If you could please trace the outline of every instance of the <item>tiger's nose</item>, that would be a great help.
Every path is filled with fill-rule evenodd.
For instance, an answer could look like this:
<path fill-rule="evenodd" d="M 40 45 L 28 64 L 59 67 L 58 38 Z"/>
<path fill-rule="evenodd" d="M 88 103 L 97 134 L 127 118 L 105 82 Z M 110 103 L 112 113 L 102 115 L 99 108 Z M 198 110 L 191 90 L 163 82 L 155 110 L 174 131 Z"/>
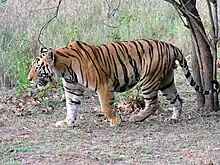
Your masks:
<path fill-rule="evenodd" d="M 31 77 L 27 79 L 29 80 L 27 81 L 32 81 L 34 79 Z"/>

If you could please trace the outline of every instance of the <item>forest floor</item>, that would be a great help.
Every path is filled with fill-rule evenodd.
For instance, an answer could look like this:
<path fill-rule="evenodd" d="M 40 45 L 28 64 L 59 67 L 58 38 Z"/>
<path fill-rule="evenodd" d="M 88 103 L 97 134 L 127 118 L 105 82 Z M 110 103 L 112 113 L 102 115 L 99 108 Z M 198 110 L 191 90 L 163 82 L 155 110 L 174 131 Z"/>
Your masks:
<path fill-rule="evenodd" d="M 94 107 L 98 107 L 98 101 L 97 97 L 88 94 L 79 109 L 79 114 L 74 127 L 59 128 L 55 127 L 56 121 L 61 120 L 65 118 L 65 102 L 58 100 L 60 99 L 47 101 L 46 105 L 51 108 L 45 108 L 36 100 L 31 102 L 30 98 L 13 98 L 12 92 L 8 91 L 1 91 L 0 96 L 0 164 L 7 165 L 24 165 L 28 164 L 33 165 L 62 165 L 66 164 L 71 165 L 90 165 L 115 164 L 120 165 L 129 164 L 140 164 L 165 165 L 169 164 L 182 165 L 200 164 L 202 165 L 209 164 L 220 165 L 220 117 L 217 112 L 212 112 L 205 115 L 202 115 L 196 111 L 195 92 L 188 92 L 182 88 L 180 94 L 184 100 L 182 119 L 177 123 L 172 124 L 164 120 L 171 116 L 171 106 L 160 96 L 162 110 L 151 116 L 143 122 L 139 123 L 131 123 L 125 120 L 119 127 L 110 127 L 104 116 L 100 116 L 94 111 Z"/>

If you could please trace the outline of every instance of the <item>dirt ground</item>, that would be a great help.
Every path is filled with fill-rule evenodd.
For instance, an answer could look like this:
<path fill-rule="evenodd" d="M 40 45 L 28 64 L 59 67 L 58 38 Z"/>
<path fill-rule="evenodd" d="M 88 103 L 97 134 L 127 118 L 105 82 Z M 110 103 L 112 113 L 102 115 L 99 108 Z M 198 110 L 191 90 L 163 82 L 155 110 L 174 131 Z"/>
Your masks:
<path fill-rule="evenodd" d="M 30 109 L 30 114 L 23 115 L 12 112 L 13 107 L 12 103 L 3 101 L 11 98 L 9 92 L 1 92 L 0 99 L 0 164 L 6 165 L 24 165 L 28 164 L 41 165 L 62 165 L 66 164 L 71 165 L 100 165 L 104 164 L 115 165 L 139 164 L 166 165 L 170 164 L 174 165 L 209 164 L 220 165 L 220 117 L 214 112 L 207 115 L 201 116 L 196 110 L 194 94 L 187 92 L 181 93 L 184 103 L 182 118 L 178 123 L 172 124 L 164 119 L 171 116 L 170 106 L 164 99 L 160 97 L 162 110 L 141 123 L 130 123 L 127 121 L 123 122 L 121 126 L 112 128 L 103 116 L 99 116 L 94 112 L 93 108 L 98 105 L 98 99 L 88 94 L 79 110 L 79 115 L 77 119 L 75 127 L 68 128 L 56 128 L 54 124 L 65 117 L 65 103 L 60 101 L 56 104 L 54 110 L 47 111 L 43 111 L 41 106 L 29 107 L 25 107 Z"/>

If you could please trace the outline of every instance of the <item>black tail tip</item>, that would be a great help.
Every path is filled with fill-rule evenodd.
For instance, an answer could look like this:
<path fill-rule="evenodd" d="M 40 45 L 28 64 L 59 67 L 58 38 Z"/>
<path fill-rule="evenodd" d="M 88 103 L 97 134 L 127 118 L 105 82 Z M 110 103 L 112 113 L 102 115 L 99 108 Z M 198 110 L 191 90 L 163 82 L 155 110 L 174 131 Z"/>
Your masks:
<path fill-rule="evenodd" d="M 217 92 L 219 88 L 219 82 L 216 80 L 213 80 L 210 82 L 216 86 L 214 88 Z"/>

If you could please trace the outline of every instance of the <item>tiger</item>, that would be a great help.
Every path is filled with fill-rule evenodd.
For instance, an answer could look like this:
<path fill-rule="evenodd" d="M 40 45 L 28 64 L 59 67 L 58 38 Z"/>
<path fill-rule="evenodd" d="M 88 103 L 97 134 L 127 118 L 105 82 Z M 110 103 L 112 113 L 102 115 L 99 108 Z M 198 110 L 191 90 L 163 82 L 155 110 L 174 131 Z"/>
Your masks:
<path fill-rule="evenodd" d="M 62 77 L 62 82 L 66 99 L 66 104 L 67 110 L 65 119 L 57 122 L 55 126 L 71 126 L 75 121 L 77 117 L 78 108 L 81 103 L 83 98 L 83 94 L 86 89 L 96 92 L 101 106 L 100 111 L 106 116 L 110 123 L 110 126 L 116 126 L 122 123 L 121 117 L 116 110 L 113 109 L 114 97 L 114 92 L 123 92 L 132 88 L 137 84 L 140 86 L 140 95 L 144 100 L 145 106 L 139 113 L 131 115 L 129 119 L 130 122 L 139 122 L 143 121 L 159 109 L 158 92 L 160 90 L 172 106 L 172 113 L 171 120 L 178 121 L 181 115 L 183 102 L 178 93 L 174 81 L 174 71 L 177 67 L 176 61 L 178 61 L 180 66 L 181 66 L 185 76 L 189 83 L 198 92 L 208 94 L 212 91 L 206 91 L 197 85 L 191 74 L 186 60 L 181 50 L 172 44 L 158 40 L 150 39 L 138 39 L 125 41 L 111 42 L 106 44 L 94 45 L 90 45 L 81 41 L 74 41 L 64 46 L 53 49 L 49 49 L 45 47 L 41 47 L 39 51 L 39 56 L 36 57 L 31 66 L 27 79 L 40 88 L 53 81 L 58 77 Z"/>

